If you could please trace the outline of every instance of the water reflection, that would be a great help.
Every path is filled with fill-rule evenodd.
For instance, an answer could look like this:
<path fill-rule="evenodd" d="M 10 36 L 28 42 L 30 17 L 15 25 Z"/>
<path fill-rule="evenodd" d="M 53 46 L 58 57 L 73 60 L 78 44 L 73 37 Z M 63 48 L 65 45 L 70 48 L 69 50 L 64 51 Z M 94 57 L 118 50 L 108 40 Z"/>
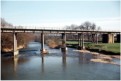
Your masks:
<path fill-rule="evenodd" d="M 12 59 L 13 66 L 12 64 L 13 69 L 13 71 L 12 69 L 15 79 L 17 77 L 17 73 L 19 68 L 19 65 L 23 64 L 24 66 L 24 62 L 25 63 L 29 61 L 29 58 L 27 57 L 24 58 L 18 55 L 16 56 L 12 56 L 14 57 L 10 59 Z"/>
<path fill-rule="evenodd" d="M 85 64 L 89 63 L 91 58 L 92 58 L 94 57 L 90 54 L 86 53 L 86 54 L 82 52 L 81 54 L 80 52 L 78 58 L 79 56 L 79 64 Z"/>
<path fill-rule="evenodd" d="M 66 52 L 62 52 L 62 63 L 63 71 L 65 71 L 66 67 Z"/>
<path fill-rule="evenodd" d="M 17 57 L 2 57 L 1 60 L 1 79 L 4 80 L 11 80 L 13 79 L 18 80 L 22 79 L 20 80 L 54 80 L 52 79 L 61 80 L 76 80 L 74 79 L 81 80 L 95 80 L 93 79 L 102 80 L 107 80 L 120 79 L 120 67 L 118 66 L 113 65 L 109 64 L 99 63 L 95 63 L 91 62 L 90 64 L 90 59 L 95 58 L 92 54 L 84 53 L 84 54 L 71 51 L 74 49 L 68 49 L 68 51 L 66 52 L 61 52 L 60 54 L 60 51 L 56 49 L 53 49 L 57 51 L 50 50 L 53 52 L 47 55 L 46 54 L 40 55 L 40 53 L 34 54 L 33 51 L 25 52 L 25 54 L 19 54 L 19 56 Z M 118 62 L 121 60 L 117 60 Z M 37 43 L 36 45 L 38 45 Z"/>
<path fill-rule="evenodd" d="M 18 65 L 18 61 L 19 57 L 18 56 L 14 56 L 13 58 L 14 62 L 14 73 L 16 73 Z"/>
<path fill-rule="evenodd" d="M 79 64 L 84 64 L 85 62 L 85 54 L 83 53 L 79 53 Z"/>
<path fill-rule="evenodd" d="M 41 68 L 43 69 L 41 70 L 43 74 L 44 72 L 44 54 L 41 54 L 41 63 L 42 61 L 41 65 L 42 67 Z"/>

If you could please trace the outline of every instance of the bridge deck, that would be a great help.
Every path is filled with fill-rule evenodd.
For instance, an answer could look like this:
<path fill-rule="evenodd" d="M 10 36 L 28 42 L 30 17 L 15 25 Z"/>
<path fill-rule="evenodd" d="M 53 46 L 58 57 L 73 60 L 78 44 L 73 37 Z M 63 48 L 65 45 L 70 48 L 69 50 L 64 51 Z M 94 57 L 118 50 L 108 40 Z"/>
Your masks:
<path fill-rule="evenodd" d="M 14 32 L 12 31 L 17 32 L 38 32 L 51 33 L 80 33 L 84 32 L 85 34 L 85 32 L 98 33 L 96 32 L 101 33 L 120 33 L 120 31 L 99 31 L 85 30 L 64 30 L 50 29 L 26 29 L 20 28 L 22 29 L 18 28 L 1 28 L 1 32 Z"/>

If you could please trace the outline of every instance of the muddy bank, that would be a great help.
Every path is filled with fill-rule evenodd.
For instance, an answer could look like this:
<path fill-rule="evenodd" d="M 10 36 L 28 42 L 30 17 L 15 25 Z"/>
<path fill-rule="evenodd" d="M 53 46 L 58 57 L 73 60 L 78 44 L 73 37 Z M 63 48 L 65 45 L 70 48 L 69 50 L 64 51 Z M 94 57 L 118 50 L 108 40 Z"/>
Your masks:
<path fill-rule="evenodd" d="M 104 63 L 117 65 L 121 65 L 119 64 L 114 62 L 113 59 L 113 58 L 120 59 L 121 57 L 120 55 L 107 55 L 100 53 L 96 52 L 92 52 L 88 50 L 73 50 L 75 51 L 82 52 L 79 54 L 90 54 L 94 57 L 93 58 L 89 60 L 93 62 Z"/>
<path fill-rule="evenodd" d="M 5 48 L 1 50 L 1 54 L 5 54 L 4 53 L 7 55 L 8 54 L 12 54 L 13 52 L 13 48 Z M 17 51 L 18 50 L 26 47 L 23 45 L 21 45 L 17 47 Z"/>
<path fill-rule="evenodd" d="M 115 58 L 120 59 L 121 58 L 120 54 L 118 55 L 105 54 L 105 53 L 94 52 L 87 50 L 79 50 L 79 52 L 88 53 L 92 54 L 93 55 L 99 55 L 100 57 L 104 57 L 102 56 L 109 58 Z"/>
<path fill-rule="evenodd" d="M 98 54 L 96 58 L 91 59 L 90 61 L 94 62 L 105 63 L 109 64 L 120 65 L 120 64 L 114 62 L 113 59 L 114 58 L 120 59 L 120 55 L 116 56 L 109 55 L 99 54 Z"/>
<path fill-rule="evenodd" d="M 92 52 L 97 52 L 102 54 L 111 55 L 120 55 L 120 53 L 116 53 L 108 51 L 96 49 L 93 49 L 89 48 L 91 49 L 87 48 L 85 49 Z M 70 48 L 72 48 L 81 49 L 76 45 L 78 44 L 72 44 L 74 45 L 69 44 L 65 45 Z"/>
<path fill-rule="evenodd" d="M 116 53 L 108 51 L 96 49 L 91 49 L 85 48 L 88 50 L 94 52 L 102 53 L 108 55 L 120 55 L 120 53 Z"/>

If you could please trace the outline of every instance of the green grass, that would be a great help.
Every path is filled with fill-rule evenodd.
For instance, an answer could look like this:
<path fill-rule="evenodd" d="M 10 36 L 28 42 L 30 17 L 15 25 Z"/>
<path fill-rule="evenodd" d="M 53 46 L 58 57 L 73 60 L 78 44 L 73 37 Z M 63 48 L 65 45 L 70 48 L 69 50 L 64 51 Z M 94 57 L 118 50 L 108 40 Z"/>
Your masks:
<path fill-rule="evenodd" d="M 98 49 L 107 51 L 116 53 L 120 53 L 120 43 L 115 43 L 111 44 L 105 43 L 99 43 L 98 45 L 96 44 L 89 44 L 88 47 L 94 49 Z"/>
<path fill-rule="evenodd" d="M 120 43 L 112 43 L 114 44 L 102 43 L 97 44 L 91 43 L 85 43 L 85 47 L 91 49 L 97 49 L 106 51 L 116 53 L 120 53 Z M 78 41 L 68 41 L 65 43 L 70 44 L 78 44 Z"/>
<path fill-rule="evenodd" d="M 78 41 L 67 41 L 66 44 L 78 44 Z"/>

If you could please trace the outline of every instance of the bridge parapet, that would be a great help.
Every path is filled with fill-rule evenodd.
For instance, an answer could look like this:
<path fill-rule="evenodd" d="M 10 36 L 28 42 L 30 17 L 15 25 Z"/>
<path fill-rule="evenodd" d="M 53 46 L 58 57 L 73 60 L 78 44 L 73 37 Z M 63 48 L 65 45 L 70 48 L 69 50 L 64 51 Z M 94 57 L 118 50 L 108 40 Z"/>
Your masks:
<path fill-rule="evenodd" d="M 83 33 L 81 32 L 86 33 L 90 33 L 88 32 L 94 33 L 98 33 L 96 32 L 101 33 L 120 33 L 120 31 L 104 31 L 90 30 L 67 30 L 61 29 L 63 30 L 57 29 L 31 29 L 17 28 L 1 28 L 1 32 L 11 32 L 15 31 L 16 32 L 42 32 L 43 31 L 45 33 Z"/>

